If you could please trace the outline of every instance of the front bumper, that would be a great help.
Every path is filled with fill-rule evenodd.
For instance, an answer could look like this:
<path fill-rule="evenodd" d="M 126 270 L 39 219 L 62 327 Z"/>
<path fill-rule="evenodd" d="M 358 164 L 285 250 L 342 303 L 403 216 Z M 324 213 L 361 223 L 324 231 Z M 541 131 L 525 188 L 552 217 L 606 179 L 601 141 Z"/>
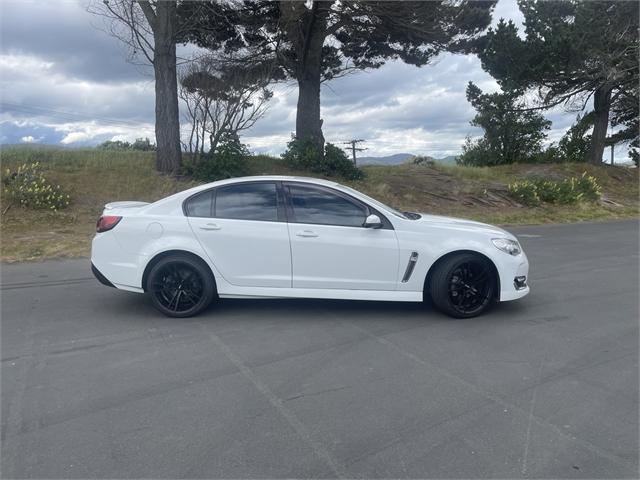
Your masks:
<path fill-rule="evenodd" d="M 524 297 L 530 292 L 530 288 L 528 284 L 529 276 L 529 264 L 526 256 L 523 252 L 522 255 L 517 257 L 513 257 L 514 262 L 504 263 L 499 268 L 501 288 L 500 295 L 500 301 L 508 301 L 518 299 Z"/>

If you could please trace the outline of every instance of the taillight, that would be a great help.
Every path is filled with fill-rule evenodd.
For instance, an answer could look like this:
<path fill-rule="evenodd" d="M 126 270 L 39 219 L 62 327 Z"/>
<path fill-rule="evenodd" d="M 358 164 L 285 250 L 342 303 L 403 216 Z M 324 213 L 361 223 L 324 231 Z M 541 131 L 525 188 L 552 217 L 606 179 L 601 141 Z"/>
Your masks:
<path fill-rule="evenodd" d="M 121 216 L 103 215 L 98 220 L 96 226 L 96 232 L 99 233 L 108 231 L 114 228 L 119 222 L 122 218 Z"/>

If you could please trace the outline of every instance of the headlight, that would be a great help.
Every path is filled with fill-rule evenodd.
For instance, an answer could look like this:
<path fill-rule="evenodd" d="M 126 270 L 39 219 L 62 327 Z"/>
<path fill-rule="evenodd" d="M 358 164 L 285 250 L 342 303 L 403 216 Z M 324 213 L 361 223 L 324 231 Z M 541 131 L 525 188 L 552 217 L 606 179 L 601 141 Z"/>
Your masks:
<path fill-rule="evenodd" d="M 521 254 L 521 247 L 517 241 L 506 238 L 496 238 L 491 240 L 495 247 L 504 252 L 514 256 Z"/>

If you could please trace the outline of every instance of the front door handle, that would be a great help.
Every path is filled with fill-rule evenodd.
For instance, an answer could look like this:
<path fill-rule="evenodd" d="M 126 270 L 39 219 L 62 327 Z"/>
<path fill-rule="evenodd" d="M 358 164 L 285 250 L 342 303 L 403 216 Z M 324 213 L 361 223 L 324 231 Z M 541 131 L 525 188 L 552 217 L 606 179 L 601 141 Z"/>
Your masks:
<path fill-rule="evenodd" d="M 222 227 L 214 223 L 207 223 L 206 225 L 200 226 L 200 229 L 205 230 L 211 231 L 212 230 L 220 230 Z"/>
<path fill-rule="evenodd" d="M 318 234 L 312 231 L 308 230 L 303 230 L 305 231 L 300 231 L 296 233 L 296 236 L 303 237 L 311 238 L 314 237 L 318 237 Z"/>

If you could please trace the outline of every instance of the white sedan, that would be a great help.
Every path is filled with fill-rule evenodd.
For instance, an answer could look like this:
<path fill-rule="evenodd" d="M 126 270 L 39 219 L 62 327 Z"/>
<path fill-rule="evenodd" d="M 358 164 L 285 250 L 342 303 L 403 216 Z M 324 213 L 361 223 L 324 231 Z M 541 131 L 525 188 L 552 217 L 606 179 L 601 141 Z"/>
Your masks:
<path fill-rule="evenodd" d="M 101 283 L 121 289 L 148 294 L 156 308 L 168 316 L 185 317 L 202 312 L 215 298 L 316 298 L 418 302 L 430 296 L 436 308 L 453 317 L 472 317 L 484 312 L 493 302 L 517 299 L 527 294 L 528 261 L 515 236 L 497 227 L 468 220 L 398 211 L 344 185 L 320 179 L 278 176 L 262 176 L 228 179 L 192 188 L 153 203 L 135 202 L 116 202 L 107 204 L 97 224 L 97 232 L 92 244 L 92 271 Z"/>

